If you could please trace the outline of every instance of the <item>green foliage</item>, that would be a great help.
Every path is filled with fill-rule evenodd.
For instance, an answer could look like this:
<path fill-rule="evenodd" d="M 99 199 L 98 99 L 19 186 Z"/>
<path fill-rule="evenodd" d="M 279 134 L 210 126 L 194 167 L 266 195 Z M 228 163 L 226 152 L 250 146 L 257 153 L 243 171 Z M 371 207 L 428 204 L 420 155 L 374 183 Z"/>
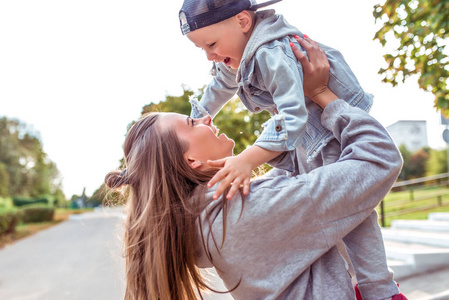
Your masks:
<path fill-rule="evenodd" d="M 412 154 L 409 159 L 409 179 L 416 178 L 424 177 L 426 174 L 426 168 L 427 162 L 430 156 L 429 151 L 430 153 L 430 148 L 423 148 Z"/>
<path fill-rule="evenodd" d="M 234 152 L 237 154 L 241 152 L 254 143 L 263 130 L 262 125 L 264 123 L 270 118 L 270 114 L 268 112 L 264 111 L 258 114 L 254 114 L 248 111 L 241 102 L 239 98 L 234 98 L 226 104 L 218 114 L 214 120 L 214 124 L 229 137 L 235 141 L 235 147 Z"/>
<path fill-rule="evenodd" d="M 49 200 L 46 198 L 35 198 L 33 199 L 21 197 L 13 197 L 13 202 L 14 206 L 18 207 L 36 204 L 42 204 L 47 205 L 49 204 Z"/>
<path fill-rule="evenodd" d="M 17 209 L 9 208 L 10 209 L 0 208 L 0 235 L 5 234 L 13 233 L 15 231 L 15 227 L 19 221 L 19 217 Z"/>
<path fill-rule="evenodd" d="M 12 208 L 14 207 L 12 199 L 8 197 L 0 197 L 0 209 L 7 209 Z"/>
<path fill-rule="evenodd" d="M 4 117 L 0 119 L 0 197 L 16 196 L 37 197 L 41 195 L 61 193 L 59 178 L 59 174 L 55 164 L 49 160 L 42 148 L 38 133 L 32 131 L 26 124 L 22 123 L 17 120 L 12 120 Z"/>
<path fill-rule="evenodd" d="M 249 146 L 253 144 L 262 131 L 262 124 L 270 118 L 269 113 L 264 111 L 258 114 L 253 114 L 247 110 L 238 98 L 234 98 L 227 103 L 214 119 L 214 123 L 221 131 L 226 133 L 227 136 L 235 141 L 235 153 L 238 154 Z M 202 88 L 196 93 L 184 87 L 183 95 L 178 97 L 172 96 L 167 96 L 165 101 L 162 101 L 156 104 L 152 103 L 148 105 L 144 106 L 142 113 L 161 111 L 162 112 L 177 112 L 183 114 L 190 115 L 191 107 L 188 99 L 193 95 L 201 99 L 203 92 Z"/>
<path fill-rule="evenodd" d="M 413 153 L 408 150 L 404 145 L 400 145 L 399 149 L 402 155 L 404 161 L 404 165 L 401 171 L 399 178 L 401 180 L 406 180 L 428 176 L 435 175 L 447 172 L 447 154 L 446 150 L 436 150 L 426 147 L 419 150 Z"/>
<path fill-rule="evenodd" d="M 399 147 L 399 150 L 402 156 L 404 163 L 400 174 L 399 177 L 400 180 L 406 180 L 408 179 L 409 169 L 409 164 L 411 153 L 407 148 L 405 145 L 401 144 Z"/>
<path fill-rule="evenodd" d="M 448 172 L 447 157 L 447 150 L 437 150 L 431 149 L 429 153 L 429 158 L 426 167 L 426 176 L 429 176 L 438 174 Z"/>
<path fill-rule="evenodd" d="M 41 206 L 28 206 L 21 209 L 21 221 L 24 223 L 35 223 L 39 222 L 52 221 L 54 216 L 55 210 L 55 209 L 51 207 Z"/>
<path fill-rule="evenodd" d="M 6 165 L 4 163 L 0 162 L 0 198 L 1 196 L 5 196 L 5 197 L 9 195 L 9 182 L 10 180 Z"/>
<path fill-rule="evenodd" d="M 165 100 L 158 103 L 151 103 L 144 106 L 142 111 L 142 115 L 149 112 L 175 112 L 188 115 L 190 114 L 190 106 L 189 99 L 194 93 L 194 92 L 183 87 L 183 95 L 177 97 L 175 96 L 167 96 Z"/>
<path fill-rule="evenodd" d="M 398 45 L 392 52 L 384 55 L 388 67 L 380 69 L 379 73 L 384 75 L 383 81 L 395 86 L 400 81 L 404 82 L 409 77 L 415 75 L 419 77 L 418 82 L 421 89 L 432 92 L 435 96 L 435 107 L 441 110 L 447 117 L 449 113 L 449 95 L 448 91 L 449 61 L 446 49 L 449 31 L 449 0 L 386 0 L 384 4 L 375 6 L 373 14 L 377 22 L 381 22 L 382 26 L 376 33 L 374 39 L 379 41 L 384 46 L 388 44 L 388 46 Z"/>

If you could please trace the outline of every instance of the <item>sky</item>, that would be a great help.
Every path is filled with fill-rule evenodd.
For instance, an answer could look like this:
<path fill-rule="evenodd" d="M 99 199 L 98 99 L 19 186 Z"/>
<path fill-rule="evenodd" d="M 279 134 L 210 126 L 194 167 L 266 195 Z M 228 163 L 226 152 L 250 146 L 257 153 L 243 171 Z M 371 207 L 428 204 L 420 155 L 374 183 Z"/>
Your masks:
<path fill-rule="evenodd" d="M 167 95 L 181 96 L 183 85 L 197 91 L 211 80 L 209 73 L 211 65 L 202 51 L 194 46 L 180 31 L 178 15 L 183 0 L 158 1 L 126 0 L 24 0 L 20 1 L 0 1 L 0 116 L 19 119 L 40 134 L 40 138 L 48 158 L 56 164 L 61 174 L 64 192 L 67 198 L 85 191 L 90 196 L 102 183 L 107 172 L 116 169 L 123 154 L 122 148 L 128 124 L 139 118 L 143 105 L 164 100 Z M 416 79 L 412 78 L 396 87 L 381 82 L 381 76 L 376 73 L 385 63 L 382 56 L 385 51 L 373 38 L 377 28 L 372 15 L 373 6 L 379 1 L 369 0 L 316 0 L 312 1 L 285 0 L 272 6 L 292 24 L 315 40 L 340 50 L 365 90 L 375 95 L 374 105 L 370 113 L 386 127 L 400 120 L 427 120 L 428 140 L 431 147 L 440 149 L 447 146 L 441 138 L 444 126 L 440 125 L 440 115 L 433 107 L 433 95 L 418 89 Z"/>

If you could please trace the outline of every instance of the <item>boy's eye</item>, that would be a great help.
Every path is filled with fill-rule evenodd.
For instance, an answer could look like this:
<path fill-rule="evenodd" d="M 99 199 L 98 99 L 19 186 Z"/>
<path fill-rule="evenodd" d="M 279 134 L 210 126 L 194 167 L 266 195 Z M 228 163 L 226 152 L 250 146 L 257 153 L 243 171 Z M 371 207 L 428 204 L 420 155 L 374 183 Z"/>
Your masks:
<path fill-rule="evenodd" d="M 194 126 L 196 123 L 197 122 L 193 119 L 189 119 L 191 120 L 191 126 Z"/>
<path fill-rule="evenodd" d="M 215 42 L 211 44 L 209 44 L 209 46 L 210 48 L 214 46 L 216 43 Z"/>

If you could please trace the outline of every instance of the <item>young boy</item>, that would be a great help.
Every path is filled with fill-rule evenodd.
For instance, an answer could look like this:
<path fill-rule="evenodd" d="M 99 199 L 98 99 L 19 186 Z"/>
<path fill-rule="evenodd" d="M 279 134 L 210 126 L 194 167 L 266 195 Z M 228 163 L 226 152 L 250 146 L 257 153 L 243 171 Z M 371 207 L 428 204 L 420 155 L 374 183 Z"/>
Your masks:
<path fill-rule="evenodd" d="M 239 186 L 243 185 L 243 193 L 248 194 L 252 170 L 265 162 L 295 174 L 308 172 L 319 166 L 333 163 L 339 157 L 340 146 L 331 133 L 321 125 L 321 108 L 309 100 L 318 94 L 327 92 L 327 87 L 314 90 L 304 91 L 302 83 L 303 75 L 302 65 L 296 58 L 292 50 L 298 43 L 292 36 L 299 38 L 305 36 L 272 10 L 255 12 L 259 8 L 281 0 L 273 0 L 254 6 L 250 0 L 185 0 L 179 15 L 182 32 L 197 46 L 205 51 L 208 59 L 214 62 L 213 72 L 214 78 L 205 91 L 201 101 L 192 100 L 192 117 L 197 118 L 208 114 L 214 117 L 226 102 L 237 93 L 242 102 L 251 112 L 256 113 L 266 110 L 272 114 L 272 118 L 264 124 L 264 130 L 255 143 L 238 155 L 221 161 L 207 162 L 211 165 L 224 167 L 209 181 L 209 187 L 221 181 L 213 198 L 217 199 L 227 186 L 232 185 L 227 197 L 231 199 Z M 402 299 L 392 275 L 388 268 L 380 228 L 377 222 L 377 214 L 376 211 L 344 239 L 351 261 L 355 268 L 359 288 L 365 299 L 393 299 Z M 327 46 L 319 44 L 326 54 L 330 64 L 329 90 L 352 105 L 368 111 L 372 104 L 372 96 L 364 92 L 354 75 L 339 52 Z"/>

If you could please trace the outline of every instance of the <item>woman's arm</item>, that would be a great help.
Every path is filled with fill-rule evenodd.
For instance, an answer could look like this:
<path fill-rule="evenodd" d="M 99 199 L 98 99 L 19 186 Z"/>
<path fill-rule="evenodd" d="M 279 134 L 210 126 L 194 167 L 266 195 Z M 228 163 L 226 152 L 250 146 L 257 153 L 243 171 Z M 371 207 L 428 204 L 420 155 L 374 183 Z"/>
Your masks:
<path fill-rule="evenodd" d="M 261 256 L 273 246 L 283 250 L 278 254 L 286 259 L 290 256 L 308 256 L 312 261 L 320 257 L 364 220 L 388 192 L 399 174 L 402 164 L 400 153 L 384 127 L 362 110 L 351 107 L 342 100 L 338 99 L 327 105 L 323 113 L 323 122 L 327 128 L 331 130 L 342 145 L 342 152 L 337 163 L 318 168 L 308 174 L 299 175 L 295 177 L 281 176 L 256 180 L 252 183 L 250 193 L 245 199 L 242 213 L 241 201 L 230 201 L 228 210 L 227 235 L 225 245 L 232 246 L 236 254 L 240 251 L 247 256 L 248 247 L 259 253 L 253 253 L 256 257 Z M 268 243 L 261 235 L 276 241 Z M 238 239 L 233 241 L 233 236 Z"/>

